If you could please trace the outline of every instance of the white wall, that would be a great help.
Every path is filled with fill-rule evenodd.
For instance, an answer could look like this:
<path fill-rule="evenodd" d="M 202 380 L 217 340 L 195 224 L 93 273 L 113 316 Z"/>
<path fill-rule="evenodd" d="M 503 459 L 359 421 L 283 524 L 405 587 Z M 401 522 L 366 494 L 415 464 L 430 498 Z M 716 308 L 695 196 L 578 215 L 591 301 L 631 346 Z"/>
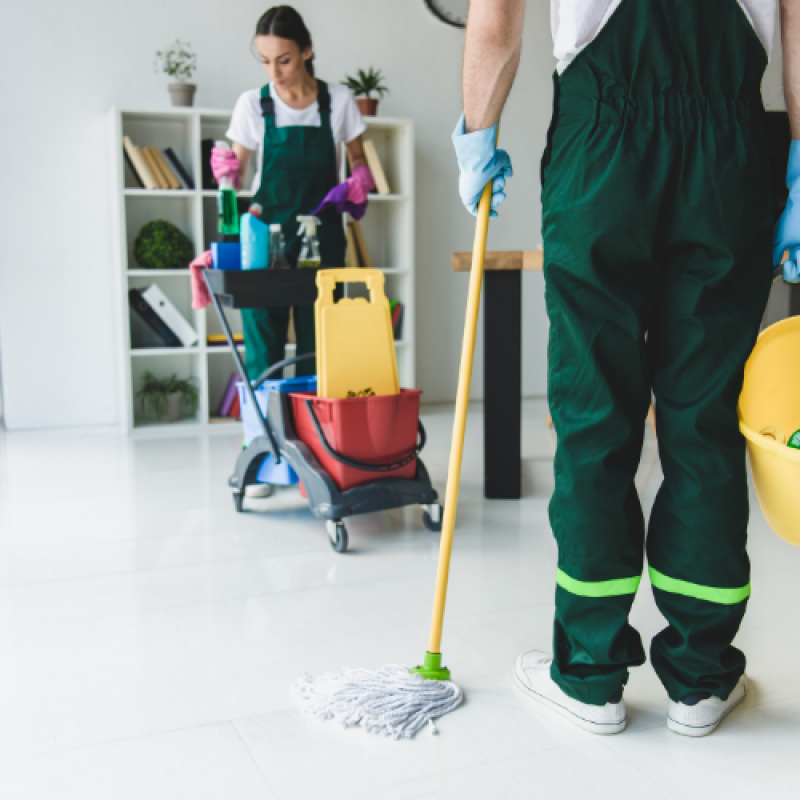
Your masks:
<path fill-rule="evenodd" d="M 152 71 L 153 52 L 179 37 L 192 43 L 199 57 L 197 106 L 231 108 L 240 91 L 263 83 L 266 77 L 250 52 L 252 29 L 269 0 L 224 3 L 216 0 L 37 0 L 0 4 L 0 29 L 6 32 L 0 54 L 0 91 L 4 112 L 0 143 L 4 166 L 0 210 L 0 361 L 6 425 L 11 428 L 118 424 L 121 417 L 116 388 L 111 262 L 110 219 L 107 202 L 105 115 L 111 106 L 167 106 L 166 79 Z M 361 66 L 382 67 L 392 91 L 382 104 L 381 114 L 414 118 L 417 128 L 417 339 L 418 383 L 429 401 L 449 400 L 454 395 L 460 350 L 467 277 L 450 272 L 450 252 L 471 248 L 473 221 L 462 209 L 457 194 L 457 170 L 449 137 L 461 109 L 459 79 L 463 34 L 432 19 L 421 0 L 296 0 L 314 36 L 319 76 L 332 81 Z M 548 0 L 529 0 L 523 62 L 504 120 L 500 141 L 510 150 L 516 171 L 503 212 L 490 231 L 490 247 L 501 249 L 533 248 L 541 241 L 538 166 L 550 114 L 552 60 Z M 524 393 L 541 395 L 545 388 L 546 325 L 541 274 L 524 276 Z M 482 350 L 479 343 L 473 392 L 481 394 Z M 776 94 L 774 69 L 766 84 Z"/>

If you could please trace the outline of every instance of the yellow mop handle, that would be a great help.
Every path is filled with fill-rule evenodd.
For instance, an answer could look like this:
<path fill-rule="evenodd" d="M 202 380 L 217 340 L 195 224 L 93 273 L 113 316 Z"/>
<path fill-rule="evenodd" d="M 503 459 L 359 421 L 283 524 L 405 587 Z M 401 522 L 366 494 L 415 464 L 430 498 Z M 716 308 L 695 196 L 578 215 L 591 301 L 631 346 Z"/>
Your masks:
<path fill-rule="evenodd" d="M 444 506 L 444 513 L 431 629 L 428 649 L 428 653 L 440 653 L 441 640 L 453 537 L 456 516 L 465 432 L 477 329 L 492 195 L 492 180 L 484 188 L 479 202 L 469 286 L 465 327 L 462 348 L 448 476 Z"/>

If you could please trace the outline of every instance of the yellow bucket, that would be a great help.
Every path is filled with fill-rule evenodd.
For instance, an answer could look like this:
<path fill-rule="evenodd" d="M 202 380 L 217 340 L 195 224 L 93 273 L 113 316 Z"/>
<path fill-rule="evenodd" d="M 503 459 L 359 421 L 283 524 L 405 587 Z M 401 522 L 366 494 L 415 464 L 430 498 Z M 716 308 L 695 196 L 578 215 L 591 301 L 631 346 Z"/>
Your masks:
<path fill-rule="evenodd" d="M 778 535 L 790 543 L 800 547 L 800 452 L 761 434 L 760 431 L 772 426 L 780 428 L 788 439 L 800 426 L 800 373 L 795 367 L 800 361 L 800 317 L 792 317 L 772 325 L 761 333 L 745 367 L 743 388 L 738 407 L 740 430 L 746 438 L 749 458 L 758 499 L 767 522 Z"/>

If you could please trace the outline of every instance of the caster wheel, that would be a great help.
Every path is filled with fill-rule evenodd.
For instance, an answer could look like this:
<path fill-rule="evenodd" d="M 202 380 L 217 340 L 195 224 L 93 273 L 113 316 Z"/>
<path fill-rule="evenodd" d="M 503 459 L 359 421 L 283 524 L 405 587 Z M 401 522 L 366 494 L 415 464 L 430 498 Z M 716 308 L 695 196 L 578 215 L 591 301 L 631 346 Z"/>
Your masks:
<path fill-rule="evenodd" d="M 433 504 L 424 507 L 423 514 L 423 524 L 430 532 L 441 532 L 443 521 L 443 509 L 441 505 L 437 504 Z"/>
<path fill-rule="evenodd" d="M 326 524 L 331 546 L 334 551 L 338 553 L 343 553 L 347 550 L 348 544 L 348 536 L 345 524 L 341 521 L 332 521 L 328 520 Z"/>
<path fill-rule="evenodd" d="M 239 513 L 243 513 L 246 511 L 243 507 L 244 493 L 240 492 L 233 492 L 232 496 L 234 501 L 236 511 Z"/>

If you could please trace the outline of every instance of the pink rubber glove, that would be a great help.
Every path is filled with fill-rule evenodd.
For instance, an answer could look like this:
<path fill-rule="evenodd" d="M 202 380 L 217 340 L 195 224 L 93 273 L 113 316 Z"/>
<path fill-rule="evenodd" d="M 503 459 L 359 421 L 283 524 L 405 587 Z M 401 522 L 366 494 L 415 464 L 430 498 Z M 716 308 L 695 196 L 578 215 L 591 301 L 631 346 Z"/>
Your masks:
<path fill-rule="evenodd" d="M 202 272 L 203 269 L 211 268 L 213 264 L 211 251 L 210 250 L 203 253 L 190 263 L 190 278 L 192 297 L 192 308 L 198 310 L 206 308 L 211 302 L 211 297 Z"/>
<path fill-rule="evenodd" d="M 211 151 L 210 163 L 214 177 L 218 182 L 223 178 L 227 176 L 232 176 L 234 181 L 234 187 L 239 189 L 238 184 L 240 162 L 233 150 L 227 150 L 217 147 L 213 147 Z"/>
<path fill-rule="evenodd" d="M 375 188 L 375 183 L 371 172 L 367 166 L 363 165 L 357 165 L 353 171 L 351 177 L 347 179 L 348 188 L 346 197 L 347 201 L 358 205 L 366 202 L 368 192 Z"/>

